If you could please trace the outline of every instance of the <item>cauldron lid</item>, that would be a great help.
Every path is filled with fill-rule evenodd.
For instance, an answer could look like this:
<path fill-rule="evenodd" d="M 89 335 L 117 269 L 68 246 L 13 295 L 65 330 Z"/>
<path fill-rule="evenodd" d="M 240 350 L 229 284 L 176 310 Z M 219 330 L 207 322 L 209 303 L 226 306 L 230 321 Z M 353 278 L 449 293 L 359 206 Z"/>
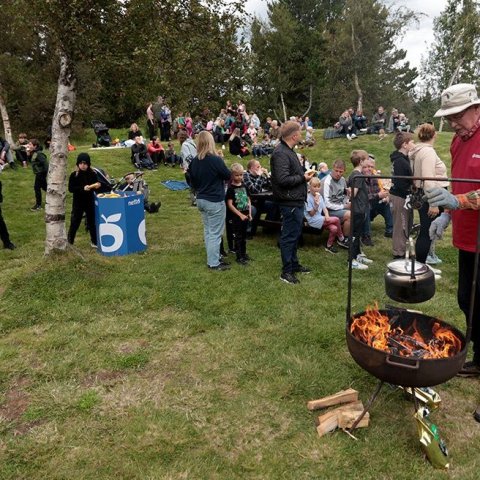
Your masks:
<path fill-rule="evenodd" d="M 399 259 L 388 263 L 387 267 L 390 271 L 397 274 L 402 275 L 411 275 L 411 260 L 405 259 Z M 428 266 L 423 263 L 415 261 L 414 270 L 415 275 L 426 274 L 429 270 Z"/>

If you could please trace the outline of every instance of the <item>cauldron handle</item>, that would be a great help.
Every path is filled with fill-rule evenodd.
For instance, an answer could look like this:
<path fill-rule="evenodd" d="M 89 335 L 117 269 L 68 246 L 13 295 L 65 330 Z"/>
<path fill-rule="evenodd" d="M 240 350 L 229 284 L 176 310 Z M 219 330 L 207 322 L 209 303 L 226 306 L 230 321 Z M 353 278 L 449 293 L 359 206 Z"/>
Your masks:
<path fill-rule="evenodd" d="M 418 370 L 420 366 L 420 364 L 419 360 L 416 360 L 414 365 L 412 365 L 405 363 L 395 362 L 397 361 L 392 360 L 390 356 L 386 356 L 386 363 L 393 366 L 412 370 Z"/>

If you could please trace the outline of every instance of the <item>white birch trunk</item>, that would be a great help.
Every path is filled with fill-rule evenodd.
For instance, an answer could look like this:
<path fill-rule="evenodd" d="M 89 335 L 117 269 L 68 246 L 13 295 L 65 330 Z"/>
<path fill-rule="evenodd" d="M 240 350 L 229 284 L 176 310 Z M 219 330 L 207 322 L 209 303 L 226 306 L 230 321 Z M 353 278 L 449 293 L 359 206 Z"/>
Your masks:
<path fill-rule="evenodd" d="M 52 125 L 52 138 L 50 148 L 50 160 L 47 185 L 45 221 L 46 228 L 45 256 L 56 250 L 63 251 L 67 248 L 67 238 L 65 224 L 67 158 L 68 152 L 68 144 L 71 131 L 71 126 L 76 97 L 76 76 L 75 65 L 62 53 L 60 59 L 61 66 L 58 81 L 58 86 L 56 104 Z"/>
<path fill-rule="evenodd" d="M 0 114 L 1 114 L 4 131 L 5 139 L 12 147 L 14 143 L 11 128 L 8 112 L 6 107 L 5 98 L 3 92 L 3 88 L 0 83 Z"/>
<path fill-rule="evenodd" d="M 280 94 L 281 102 L 284 116 L 284 120 L 286 123 L 287 119 L 287 115 L 286 108 L 284 100 L 283 93 Z"/>
<path fill-rule="evenodd" d="M 313 90 L 313 86 L 314 85 L 310 84 L 309 91 L 309 104 L 307 110 L 303 113 L 302 117 L 304 117 L 308 114 L 310 110 L 312 105 Z"/>

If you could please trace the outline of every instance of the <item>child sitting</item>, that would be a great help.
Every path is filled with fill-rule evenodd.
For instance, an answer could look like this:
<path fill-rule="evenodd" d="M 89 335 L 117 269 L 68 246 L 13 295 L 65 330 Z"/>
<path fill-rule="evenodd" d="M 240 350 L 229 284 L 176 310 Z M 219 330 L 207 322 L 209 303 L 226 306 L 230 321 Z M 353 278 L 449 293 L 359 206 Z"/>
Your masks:
<path fill-rule="evenodd" d="M 248 220 L 252 221 L 251 204 L 246 187 L 243 182 L 243 166 L 237 162 L 231 165 L 231 180 L 226 193 L 226 199 L 229 217 L 232 221 L 233 231 L 234 247 L 236 254 L 236 261 L 243 265 L 247 265 L 250 258 L 246 252 L 246 243 Z"/>
<path fill-rule="evenodd" d="M 325 177 L 330 173 L 330 170 L 326 162 L 320 162 L 318 165 L 318 178 L 321 180 Z"/>
<path fill-rule="evenodd" d="M 336 254 L 338 251 L 334 244 L 336 238 L 341 242 L 345 241 L 339 217 L 330 216 L 329 214 L 322 196 L 320 193 L 321 183 L 317 177 L 313 177 L 309 182 L 309 191 L 305 205 L 305 215 L 309 226 L 320 229 L 325 228 L 329 231 L 329 234 L 325 249 L 328 253 Z"/>
<path fill-rule="evenodd" d="M 166 161 L 166 165 L 169 164 L 174 168 L 177 163 L 180 164 L 180 157 L 176 155 L 176 154 L 173 143 L 169 142 L 167 150 L 165 156 Z"/>

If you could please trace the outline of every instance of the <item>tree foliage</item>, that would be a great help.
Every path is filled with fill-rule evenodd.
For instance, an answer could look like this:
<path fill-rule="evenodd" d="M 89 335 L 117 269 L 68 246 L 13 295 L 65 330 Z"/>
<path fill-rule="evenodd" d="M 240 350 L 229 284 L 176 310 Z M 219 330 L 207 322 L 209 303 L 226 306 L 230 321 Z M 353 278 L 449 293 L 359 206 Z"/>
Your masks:
<path fill-rule="evenodd" d="M 475 0 L 449 0 L 441 15 L 434 20 L 434 41 L 422 66 L 422 77 L 430 87 L 434 94 L 438 95 L 446 88 L 454 83 L 475 83 L 480 73 L 480 3 Z"/>

